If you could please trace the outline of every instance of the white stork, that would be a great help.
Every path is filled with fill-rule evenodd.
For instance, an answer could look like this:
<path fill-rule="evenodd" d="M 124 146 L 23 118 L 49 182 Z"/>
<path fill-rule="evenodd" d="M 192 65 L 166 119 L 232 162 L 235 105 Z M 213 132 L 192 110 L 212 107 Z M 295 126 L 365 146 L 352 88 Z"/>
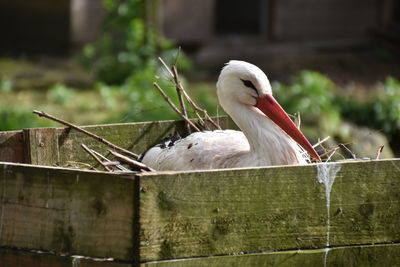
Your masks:
<path fill-rule="evenodd" d="M 217 93 L 220 104 L 242 131 L 228 130 L 223 130 L 196 132 L 182 139 L 172 139 L 166 140 L 148 150 L 140 157 L 143 163 L 156 170 L 197 170 L 227 168 L 298 164 L 305 164 L 309 162 L 308 154 L 320 162 L 320 157 L 309 142 L 300 131 L 272 95 L 270 82 L 264 72 L 256 66 L 243 61 L 231 60 L 221 71 L 217 84 Z"/>

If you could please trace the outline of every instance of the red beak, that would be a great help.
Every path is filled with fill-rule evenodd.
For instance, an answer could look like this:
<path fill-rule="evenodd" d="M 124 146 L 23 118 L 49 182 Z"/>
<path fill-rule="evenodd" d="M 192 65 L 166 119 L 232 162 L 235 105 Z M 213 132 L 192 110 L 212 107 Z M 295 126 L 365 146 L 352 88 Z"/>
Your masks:
<path fill-rule="evenodd" d="M 302 147 L 317 161 L 321 161 L 321 160 L 318 154 L 306 138 L 289 117 L 285 111 L 275 99 L 272 95 L 266 95 L 265 99 L 260 97 L 256 98 L 257 102 L 255 106 L 263 112 L 267 116 L 277 125 Z"/>

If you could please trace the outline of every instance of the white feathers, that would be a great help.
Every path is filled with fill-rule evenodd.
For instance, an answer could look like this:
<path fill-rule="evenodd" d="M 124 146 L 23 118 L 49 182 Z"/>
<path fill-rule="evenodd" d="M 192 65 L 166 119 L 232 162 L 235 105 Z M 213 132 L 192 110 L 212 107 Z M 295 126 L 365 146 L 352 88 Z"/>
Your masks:
<path fill-rule="evenodd" d="M 220 131 L 213 131 L 197 132 L 190 135 L 183 139 L 177 141 L 172 145 L 167 141 L 164 146 L 156 146 L 147 151 L 142 161 L 145 164 L 157 170 L 184 170 L 207 169 L 223 168 L 222 166 L 233 160 L 238 153 L 249 152 L 249 145 L 246 138 L 242 132 L 231 130 Z"/>
<path fill-rule="evenodd" d="M 257 67 L 249 63 L 241 61 L 230 61 L 222 70 L 217 83 L 217 93 L 219 101 L 224 110 L 228 113 L 243 132 L 230 130 L 220 131 L 210 131 L 193 133 L 185 138 L 177 141 L 172 144 L 167 143 L 163 146 L 155 146 L 145 153 L 142 162 L 153 169 L 160 170 L 194 170 L 275 165 L 298 164 L 306 164 L 309 160 L 307 154 L 303 152 L 302 148 L 265 115 L 258 109 L 253 106 L 257 103 L 256 97 L 264 96 L 272 93 L 270 84 L 266 75 Z M 246 85 L 251 83 L 252 88 Z"/>

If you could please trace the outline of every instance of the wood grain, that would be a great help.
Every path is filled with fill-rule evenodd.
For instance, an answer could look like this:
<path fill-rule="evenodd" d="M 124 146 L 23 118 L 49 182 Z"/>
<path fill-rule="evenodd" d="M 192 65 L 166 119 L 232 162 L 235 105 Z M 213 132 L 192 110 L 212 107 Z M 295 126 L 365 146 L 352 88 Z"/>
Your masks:
<path fill-rule="evenodd" d="M 151 267 L 167 267 L 171 266 L 178 267 L 200 267 L 219 266 L 223 267 L 228 266 L 234 267 L 249 266 L 278 266 L 282 267 L 305 266 L 324 266 L 326 259 L 326 266 L 361 266 L 365 267 L 386 266 L 397 266 L 400 261 L 400 244 L 390 244 L 386 245 L 378 245 L 356 246 L 332 248 L 327 252 L 322 249 L 300 250 L 295 250 L 279 252 L 274 252 L 256 253 L 241 255 L 234 255 L 172 260 L 168 261 L 151 262 L 142 264 L 142 266 Z"/>
<path fill-rule="evenodd" d="M 49 251 L 70 255 L 76 254 L 93 257 L 110 257 L 120 261 L 134 263 L 193 257 L 247 253 L 258 251 L 325 248 L 327 240 L 327 218 L 325 186 L 317 181 L 317 165 L 237 169 L 190 172 L 166 172 L 126 175 L 7 163 L 0 163 L 0 246 Z M 340 168 L 332 187 L 330 214 L 330 246 L 348 246 L 382 243 L 400 243 L 400 159 L 336 163 Z M 315 256 L 320 261 L 320 253 Z M 364 257 L 360 251 L 359 257 Z"/>
<path fill-rule="evenodd" d="M 195 172 L 140 174 L 140 257 L 142 261 L 187 257 L 215 255 L 273 249 L 278 250 L 296 248 L 323 248 L 327 241 L 327 217 L 325 193 L 325 186 L 317 181 L 317 169 L 315 165 L 295 166 Z M 400 159 L 390 160 L 351 162 L 342 163 L 331 192 L 330 224 L 330 245 L 344 245 L 395 242 L 400 241 L 400 171 Z"/>
<path fill-rule="evenodd" d="M 5 248 L 0 248 L 0 267 L 72 267 L 129 267 L 133 265 L 130 263 L 124 263 L 112 261 L 111 259 L 95 259 L 87 258 L 80 256 L 61 256 L 43 252 L 36 252 Z"/>
<path fill-rule="evenodd" d="M 34 129 L 25 129 L 25 134 L 28 138 L 29 153 L 28 157 L 31 163 L 37 165 L 60 166 L 68 166 L 70 161 L 90 164 L 94 166 L 99 165 L 80 147 L 82 143 L 104 155 L 108 155 L 108 147 L 94 139 L 72 129 L 66 128 L 36 128 Z M 116 145 L 139 154 L 144 152 L 149 148 L 157 143 L 162 139 L 170 135 L 177 133 L 184 136 L 186 131 L 183 121 L 160 121 L 156 122 L 130 123 L 105 125 L 83 126 L 82 128 L 108 140 Z M 228 121 L 226 117 L 219 120 L 223 128 L 227 127 Z"/>
<path fill-rule="evenodd" d="M 25 161 L 24 155 L 25 151 L 24 140 L 22 131 L 12 131 L 4 132 L 0 131 L 0 161 L 11 162 L 17 162 L 24 163 Z"/>
<path fill-rule="evenodd" d="M 0 194 L 1 198 L 0 223 L 0 246 L 49 251 L 53 251 L 70 255 L 74 254 L 87 255 L 94 257 L 109 257 L 125 260 L 133 260 L 135 256 L 134 246 L 135 196 L 135 182 L 133 177 L 97 172 L 89 172 L 56 168 L 46 168 L 15 164 L 0 164 Z"/>

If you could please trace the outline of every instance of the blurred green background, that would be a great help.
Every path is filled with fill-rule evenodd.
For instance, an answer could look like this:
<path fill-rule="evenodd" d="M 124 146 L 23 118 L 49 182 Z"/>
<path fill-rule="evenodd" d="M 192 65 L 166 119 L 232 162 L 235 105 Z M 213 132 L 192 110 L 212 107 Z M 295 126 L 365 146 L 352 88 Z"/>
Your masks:
<path fill-rule="evenodd" d="M 156 59 L 160 56 L 169 64 L 174 63 L 178 54 L 177 43 L 161 34 L 158 28 L 148 22 L 149 11 L 144 0 L 129 0 L 125 1 L 105 0 L 102 3 L 104 13 L 99 36 L 95 41 L 88 43 L 61 59 L 56 56 L 32 56 L 22 53 L 4 53 L 0 60 L 0 131 L 18 130 L 29 127 L 46 127 L 59 125 L 31 114 L 33 109 L 42 110 L 79 125 L 173 119 L 179 118 L 153 87 L 152 82 L 157 81 L 175 101 L 176 99 L 174 85 Z M 329 61 L 325 65 L 339 66 L 347 74 L 342 76 L 334 70 L 330 73 L 329 68 L 319 68 L 319 63 L 309 64 L 300 64 L 295 68 L 290 67 L 290 72 L 272 76 L 272 83 L 275 96 L 288 113 L 295 114 L 300 112 L 303 132 L 314 142 L 327 136 L 332 136 L 325 146 L 333 146 L 338 143 L 345 143 L 360 157 L 374 157 L 378 146 L 385 145 L 383 157 L 391 157 L 400 153 L 400 82 L 395 74 L 380 75 L 380 79 L 369 79 L 374 70 L 385 64 L 389 69 L 399 67 L 396 54 L 386 46 L 375 43 L 362 51 L 361 59 L 351 56 Z M 219 70 L 199 68 L 193 59 L 194 46 L 184 45 L 178 59 L 178 66 L 185 87 L 195 100 L 212 115 L 224 115 L 223 110 L 218 105 L 215 93 L 215 81 Z M 381 63 L 375 66 L 362 63 L 365 57 L 372 57 Z M 359 76 L 365 77 L 362 83 L 352 81 L 353 72 L 359 81 Z"/>

